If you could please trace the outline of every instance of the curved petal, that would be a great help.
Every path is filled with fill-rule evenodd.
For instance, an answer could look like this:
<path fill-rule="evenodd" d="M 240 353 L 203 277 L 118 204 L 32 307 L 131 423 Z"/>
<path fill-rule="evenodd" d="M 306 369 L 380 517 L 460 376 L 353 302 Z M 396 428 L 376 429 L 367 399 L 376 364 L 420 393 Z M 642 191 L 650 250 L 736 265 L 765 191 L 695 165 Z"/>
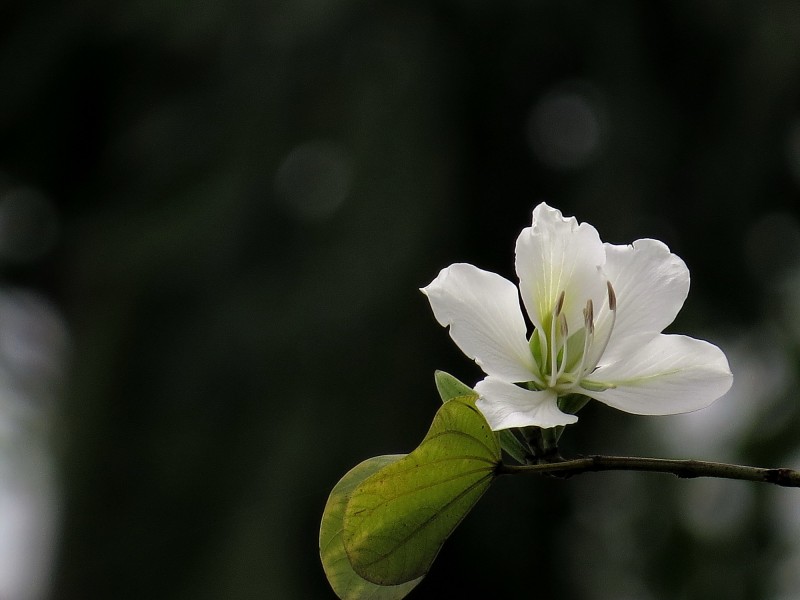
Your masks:
<path fill-rule="evenodd" d="M 532 226 L 524 229 L 519 235 L 516 245 L 516 271 L 520 281 L 520 291 L 525 305 L 532 322 L 538 328 L 548 324 L 549 318 L 561 292 L 565 293 L 563 310 L 570 331 L 576 331 L 584 326 L 583 311 L 589 298 L 598 306 L 606 292 L 606 280 L 600 269 L 605 261 L 605 251 L 596 229 L 587 223 L 578 224 L 575 218 L 564 218 L 561 212 L 543 203 L 534 208 Z"/>
<path fill-rule="evenodd" d="M 531 391 L 492 377 L 488 377 L 475 385 L 475 391 L 481 396 L 475 403 L 493 430 L 498 430 L 516 427 L 536 426 L 547 428 L 575 423 L 579 418 L 574 415 L 564 413 L 557 407 L 557 396 L 553 390 Z"/>
<path fill-rule="evenodd" d="M 616 320 L 604 356 L 613 359 L 626 353 L 626 349 L 634 339 L 636 345 L 640 346 L 644 335 L 652 337 L 659 333 L 673 321 L 683 305 L 688 294 L 690 282 L 689 271 L 682 259 L 671 253 L 668 247 L 660 241 L 649 239 L 640 239 L 629 245 L 617 245 L 605 244 L 606 260 L 604 271 L 614 288 L 617 306 Z M 596 326 L 598 338 L 604 339 L 612 322 L 607 299 L 597 313 Z"/>
<path fill-rule="evenodd" d="M 428 297 L 437 321 L 443 326 L 449 326 L 451 337 L 462 351 L 471 358 L 488 374 L 513 382 L 523 382 L 538 379 L 537 370 L 526 337 L 526 326 L 521 310 L 517 288 L 513 283 L 494 273 L 482 270 L 469 264 L 459 263 L 443 269 L 432 283 L 420 290 Z"/>
<path fill-rule="evenodd" d="M 626 358 L 597 369 L 587 383 L 589 389 L 582 389 L 582 393 L 617 409 L 634 414 L 661 415 L 689 412 L 706 407 L 727 392 L 733 381 L 726 356 L 717 346 L 701 340 L 679 335 L 658 335 L 645 345 Z M 593 391 L 602 386 L 613 386 L 603 391 Z"/>

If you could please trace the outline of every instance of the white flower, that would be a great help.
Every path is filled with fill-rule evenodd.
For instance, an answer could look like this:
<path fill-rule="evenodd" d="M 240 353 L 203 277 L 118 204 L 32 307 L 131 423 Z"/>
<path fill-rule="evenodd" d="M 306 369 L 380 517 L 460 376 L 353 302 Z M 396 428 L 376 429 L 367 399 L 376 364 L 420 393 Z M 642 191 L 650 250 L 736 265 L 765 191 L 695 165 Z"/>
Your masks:
<path fill-rule="evenodd" d="M 519 288 L 501 276 L 461 263 L 446 268 L 424 289 L 439 324 L 450 327 L 450 335 L 462 351 L 481 367 L 487 376 L 474 387 L 480 396 L 477 405 L 493 429 L 532 426 L 548 428 L 577 422 L 577 416 L 560 411 L 557 398 L 578 393 L 630 413 L 652 415 L 683 413 L 706 407 L 729 390 L 733 379 L 725 355 L 717 346 L 690 337 L 660 333 L 675 319 L 689 292 L 689 274 L 686 265 L 661 242 L 643 238 L 630 245 L 603 244 L 593 226 L 568 217 L 543 203 L 534 209 L 532 226 L 521 231 L 516 243 L 516 271 L 520 281 Z M 530 338 L 519 300 L 520 294 L 533 328 Z"/>

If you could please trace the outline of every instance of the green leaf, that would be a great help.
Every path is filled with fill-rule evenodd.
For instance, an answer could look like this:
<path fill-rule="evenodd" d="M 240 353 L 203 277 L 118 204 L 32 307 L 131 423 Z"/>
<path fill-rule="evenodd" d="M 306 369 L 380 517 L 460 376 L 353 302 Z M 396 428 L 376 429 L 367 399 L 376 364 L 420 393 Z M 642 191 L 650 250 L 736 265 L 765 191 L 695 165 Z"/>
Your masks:
<path fill-rule="evenodd" d="M 477 400 L 478 395 L 474 390 L 453 376 L 443 371 L 437 370 L 435 373 L 435 384 L 443 402 L 447 402 L 453 398 L 467 396 Z M 501 430 L 496 433 L 503 450 L 516 461 L 521 464 L 525 464 L 528 452 L 524 446 L 514 434 L 509 430 Z"/>
<path fill-rule="evenodd" d="M 492 483 L 500 456 L 500 449 L 495 435 L 474 405 L 474 397 L 460 396 L 447 401 L 438 411 L 428 433 L 420 445 L 409 455 L 383 468 L 363 481 L 351 494 L 345 510 L 343 539 L 345 549 L 355 572 L 368 581 L 381 585 L 395 585 L 414 580 L 426 574 L 444 542 Z"/>
<path fill-rule="evenodd" d="M 443 402 L 446 402 L 454 398 L 466 396 L 477 399 L 478 395 L 474 390 L 450 374 L 438 369 L 434 374 L 436 387 Z"/>
<path fill-rule="evenodd" d="M 422 577 L 398 585 L 384 586 L 365 580 L 354 571 L 346 554 L 342 539 L 343 522 L 346 505 L 354 488 L 367 478 L 381 469 L 402 459 L 405 455 L 385 455 L 371 458 L 361 463 L 349 471 L 336 485 L 331 492 L 324 510 L 320 530 L 320 555 L 325 573 L 332 588 L 341 600 L 401 600 L 421 581 Z"/>

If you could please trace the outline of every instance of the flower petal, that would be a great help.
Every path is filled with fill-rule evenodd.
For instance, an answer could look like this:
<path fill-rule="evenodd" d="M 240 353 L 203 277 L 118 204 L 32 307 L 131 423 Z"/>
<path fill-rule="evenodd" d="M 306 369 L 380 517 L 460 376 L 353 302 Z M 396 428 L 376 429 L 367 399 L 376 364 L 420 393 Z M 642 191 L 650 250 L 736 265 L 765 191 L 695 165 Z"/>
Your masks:
<path fill-rule="evenodd" d="M 547 428 L 575 423 L 578 418 L 574 415 L 564 413 L 557 407 L 557 396 L 553 390 L 531 391 L 493 377 L 488 377 L 475 385 L 475 391 L 481 396 L 475 403 L 493 430 L 498 430 L 516 427 L 536 426 Z"/>
<path fill-rule="evenodd" d="M 565 219 L 560 211 L 543 203 L 534 208 L 532 226 L 524 229 L 519 235 L 516 245 L 516 269 L 520 282 L 520 292 L 532 322 L 538 329 L 546 325 L 561 292 L 565 293 L 563 310 L 570 331 L 576 331 L 584 326 L 583 312 L 587 301 L 590 297 L 598 307 L 606 294 L 606 280 L 600 269 L 605 262 L 605 251 L 595 228 L 586 222 L 579 225 L 574 217 Z"/>
<path fill-rule="evenodd" d="M 472 359 L 487 373 L 511 382 L 523 382 L 535 380 L 538 372 L 526 338 L 526 326 L 521 310 L 517 288 L 513 283 L 494 273 L 482 270 L 469 264 L 459 263 L 442 270 L 433 282 L 421 290 L 428 298 L 437 321 L 443 326 L 449 326 L 451 337 L 463 352 Z"/>
<path fill-rule="evenodd" d="M 727 392 L 733 381 L 726 356 L 717 346 L 701 340 L 679 335 L 657 335 L 631 355 L 614 363 L 602 366 L 595 371 L 588 382 L 590 388 L 605 384 L 614 386 L 602 391 L 580 390 L 586 395 L 617 409 L 634 414 L 661 415 L 689 412 L 706 407 Z"/>
<path fill-rule="evenodd" d="M 604 271 L 613 286 L 617 304 L 616 318 L 604 358 L 612 359 L 624 355 L 631 342 L 638 346 L 642 344 L 642 336 L 653 337 L 674 321 L 688 294 L 690 282 L 689 271 L 682 259 L 671 253 L 668 247 L 660 241 L 649 239 L 640 239 L 629 245 L 617 245 L 605 244 L 606 260 Z M 610 325 L 611 317 L 607 300 L 597 311 L 596 327 L 598 338 L 604 338 Z"/>

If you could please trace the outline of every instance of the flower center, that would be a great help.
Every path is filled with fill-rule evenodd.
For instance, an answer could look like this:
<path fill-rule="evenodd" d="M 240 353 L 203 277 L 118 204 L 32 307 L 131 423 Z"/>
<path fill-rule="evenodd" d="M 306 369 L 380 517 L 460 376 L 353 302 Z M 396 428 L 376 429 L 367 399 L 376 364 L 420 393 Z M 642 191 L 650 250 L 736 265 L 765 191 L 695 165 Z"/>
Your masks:
<path fill-rule="evenodd" d="M 541 377 L 530 384 L 536 389 L 552 389 L 560 395 L 569 393 L 579 386 L 586 376 L 594 371 L 608 344 L 613 330 L 616 318 L 616 296 L 611 283 L 607 281 L 608 307 L 611 313 L 610 323 L 600 333 L 596 329 L 593 299 L 588 299 L 583 310 L 584 323 L 582 328 L 572 334 L 569 330 L 566 317 L 563 311 L 565 299 L 564 290 L 559 294 L 549 319 L 533 332 L 529 344 Z"/>

